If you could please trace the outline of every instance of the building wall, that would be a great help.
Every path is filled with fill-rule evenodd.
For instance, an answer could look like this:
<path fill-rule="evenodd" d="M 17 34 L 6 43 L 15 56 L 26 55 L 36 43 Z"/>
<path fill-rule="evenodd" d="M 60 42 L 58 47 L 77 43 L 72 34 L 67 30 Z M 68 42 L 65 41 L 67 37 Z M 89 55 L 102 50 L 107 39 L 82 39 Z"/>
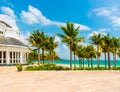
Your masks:
<path fill-rule="evenodd" d="M 28 49 L 29 48 L 24 47 L 20 46 L 22 47 L 12 46 L 0 46 L 0 65 L 5 64 L 11 64 L 9 63 L 13 64 L 17 64 L 21 63 L 22 64 L 26 64 L 27 63 Z"/>

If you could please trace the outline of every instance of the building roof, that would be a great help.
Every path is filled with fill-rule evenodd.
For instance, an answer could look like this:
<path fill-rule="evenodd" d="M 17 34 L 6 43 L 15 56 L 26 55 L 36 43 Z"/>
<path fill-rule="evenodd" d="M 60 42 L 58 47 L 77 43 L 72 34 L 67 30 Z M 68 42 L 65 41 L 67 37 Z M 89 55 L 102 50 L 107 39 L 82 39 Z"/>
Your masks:
<path fill-rule="evenodd" d="M 20 40 L 14 38 L 8 37 L 0 37 L 0 44 L 12 45 L 21 46 L 25 46 L 25 47 L 27 46 L 20 41 Z"/>
<path fill-rule="evenodd" d="M 3 21 L 0 21 L 0 23 L 4 23 L 2 24 L 6 25 L 6 27 L 12 28 L 12 27 Z"/>

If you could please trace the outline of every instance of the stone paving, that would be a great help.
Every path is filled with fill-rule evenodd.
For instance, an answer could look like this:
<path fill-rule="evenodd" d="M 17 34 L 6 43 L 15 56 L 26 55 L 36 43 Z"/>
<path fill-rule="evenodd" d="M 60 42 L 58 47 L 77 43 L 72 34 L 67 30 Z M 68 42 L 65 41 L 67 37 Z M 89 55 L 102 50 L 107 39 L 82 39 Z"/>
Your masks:
<path fill-rule="evenodd" d="M 0 92 L 120 92 L 120 71 L 27 71 L 17 72 L 16 67 L 12 66 L 13 67 L 4 66 L 0 66 Z"/>

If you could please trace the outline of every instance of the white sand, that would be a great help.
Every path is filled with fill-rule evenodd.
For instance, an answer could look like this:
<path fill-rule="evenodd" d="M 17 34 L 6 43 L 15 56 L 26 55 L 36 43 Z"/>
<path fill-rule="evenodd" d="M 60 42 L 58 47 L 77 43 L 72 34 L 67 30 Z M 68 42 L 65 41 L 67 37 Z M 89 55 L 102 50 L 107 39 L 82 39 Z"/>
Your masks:
<path fill-rule="evenodd" d="M 27 71 L 17 72 L 17 71 L 16 67 L 1 67 L 0 65 L 0 92 L 120 92 L 120 71 L 83 71 Z"/>

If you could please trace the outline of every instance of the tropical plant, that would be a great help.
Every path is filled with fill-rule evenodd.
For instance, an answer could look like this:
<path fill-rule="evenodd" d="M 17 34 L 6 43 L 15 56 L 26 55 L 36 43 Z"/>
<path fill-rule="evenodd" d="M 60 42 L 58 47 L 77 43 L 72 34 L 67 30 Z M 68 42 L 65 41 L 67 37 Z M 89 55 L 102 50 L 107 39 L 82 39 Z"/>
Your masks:
<path fill-rule="evenodd" d="M 17 64 L 16 66 L 18 71 L 22 71 L 22 66 L 23 68 L 22 64 Z"/>
<path fill-rule="evenodd" d="M 94 33 L 93 32 L 93 37 L 92 35 L 89 39 L 92 44 L 97 46 L 97 52 L 99 52 L 99 50 L 101 43 L 101 37 L 102 39 L 101 33 L 96 33 L 98 34 Z M 97 55 L 98 67 L 100 67 L 100 57 L 98 56 Z"/>
<path fill-rule="evenodd" d="M 74 25 L 74 24 L 70 22 L 66 22 L 66 26 L 61 26 L 61 28 L 64 34 L 60 34 L 58 33 L 57 35 L 62 38 L 62 42 L 65 42 L 68 46 L 69 44 L 70 50 L 70 68 L 72 71 L 72 47 L 74 40 L 76 43 L 82 40 L 81 39 L 83 40 L 83 36 L 82 38 L 80 37 L 78 37 L 79 32 L 78 31 L 80 27 L 79 25 L 76 29 Z"/>
<path fill-rule="evenodd" d="M 111 45 L 112 40 L 109 35 L 109 34 L 105 35 L 104 35 L 102 39 L 102 43 L 105 47 L 106 45 L 108 56 L 108 69 L 110 70 L 111 69 L 110 58 Z"/>
<path fill-rule="evenodd" d="M 108 51 L 107 52 L 107 48 L 105 44 L 102 44 L 100 49 L 104 54 L 105 66 L 106 69 L 107 67 L 106 55 Z"/>
<path fill-rule="evenodd" d="M 28 39 L 29 42 L 32 46 L 37 48 L 38 52 L 38 66 L 40 63 L 40 50 L 42 46 L 42 38 L 43 32 L 39 32 L 39 30 L 33 30 L 30 35 Z"/>
<path fill-rule="evenodd" d="M 82 47 L 81 45 L 79 46 L 78 47 L 76 54 L 79 59 L 79 68 L 82 67 L 82 63 L 85 56 L 83 55 L 85 55 L 85 51 L 84 47 Z"/>
<path fill-rule="evenodd" d="M 120 48 L 120 39 L 115 37 L 112 37 L 111 47 L 112 45 L 111 50 L 111 51 L 113 55 L 114 63 L 114 67 L 116 67 L 116 56 L 118 48 Z"/>
<path fill-rule="evenodd" d="M 51 60 L 53 64 L 54 63 L 55 51 L 54 51 L 57 46 L 58 46 L 58 42 L 55 42 L 55 37 L 51 37 L 53 36 L 49 37 L 49 42 L 47 44 L 47 49 L 49 52 L 51 56 Z"/>

